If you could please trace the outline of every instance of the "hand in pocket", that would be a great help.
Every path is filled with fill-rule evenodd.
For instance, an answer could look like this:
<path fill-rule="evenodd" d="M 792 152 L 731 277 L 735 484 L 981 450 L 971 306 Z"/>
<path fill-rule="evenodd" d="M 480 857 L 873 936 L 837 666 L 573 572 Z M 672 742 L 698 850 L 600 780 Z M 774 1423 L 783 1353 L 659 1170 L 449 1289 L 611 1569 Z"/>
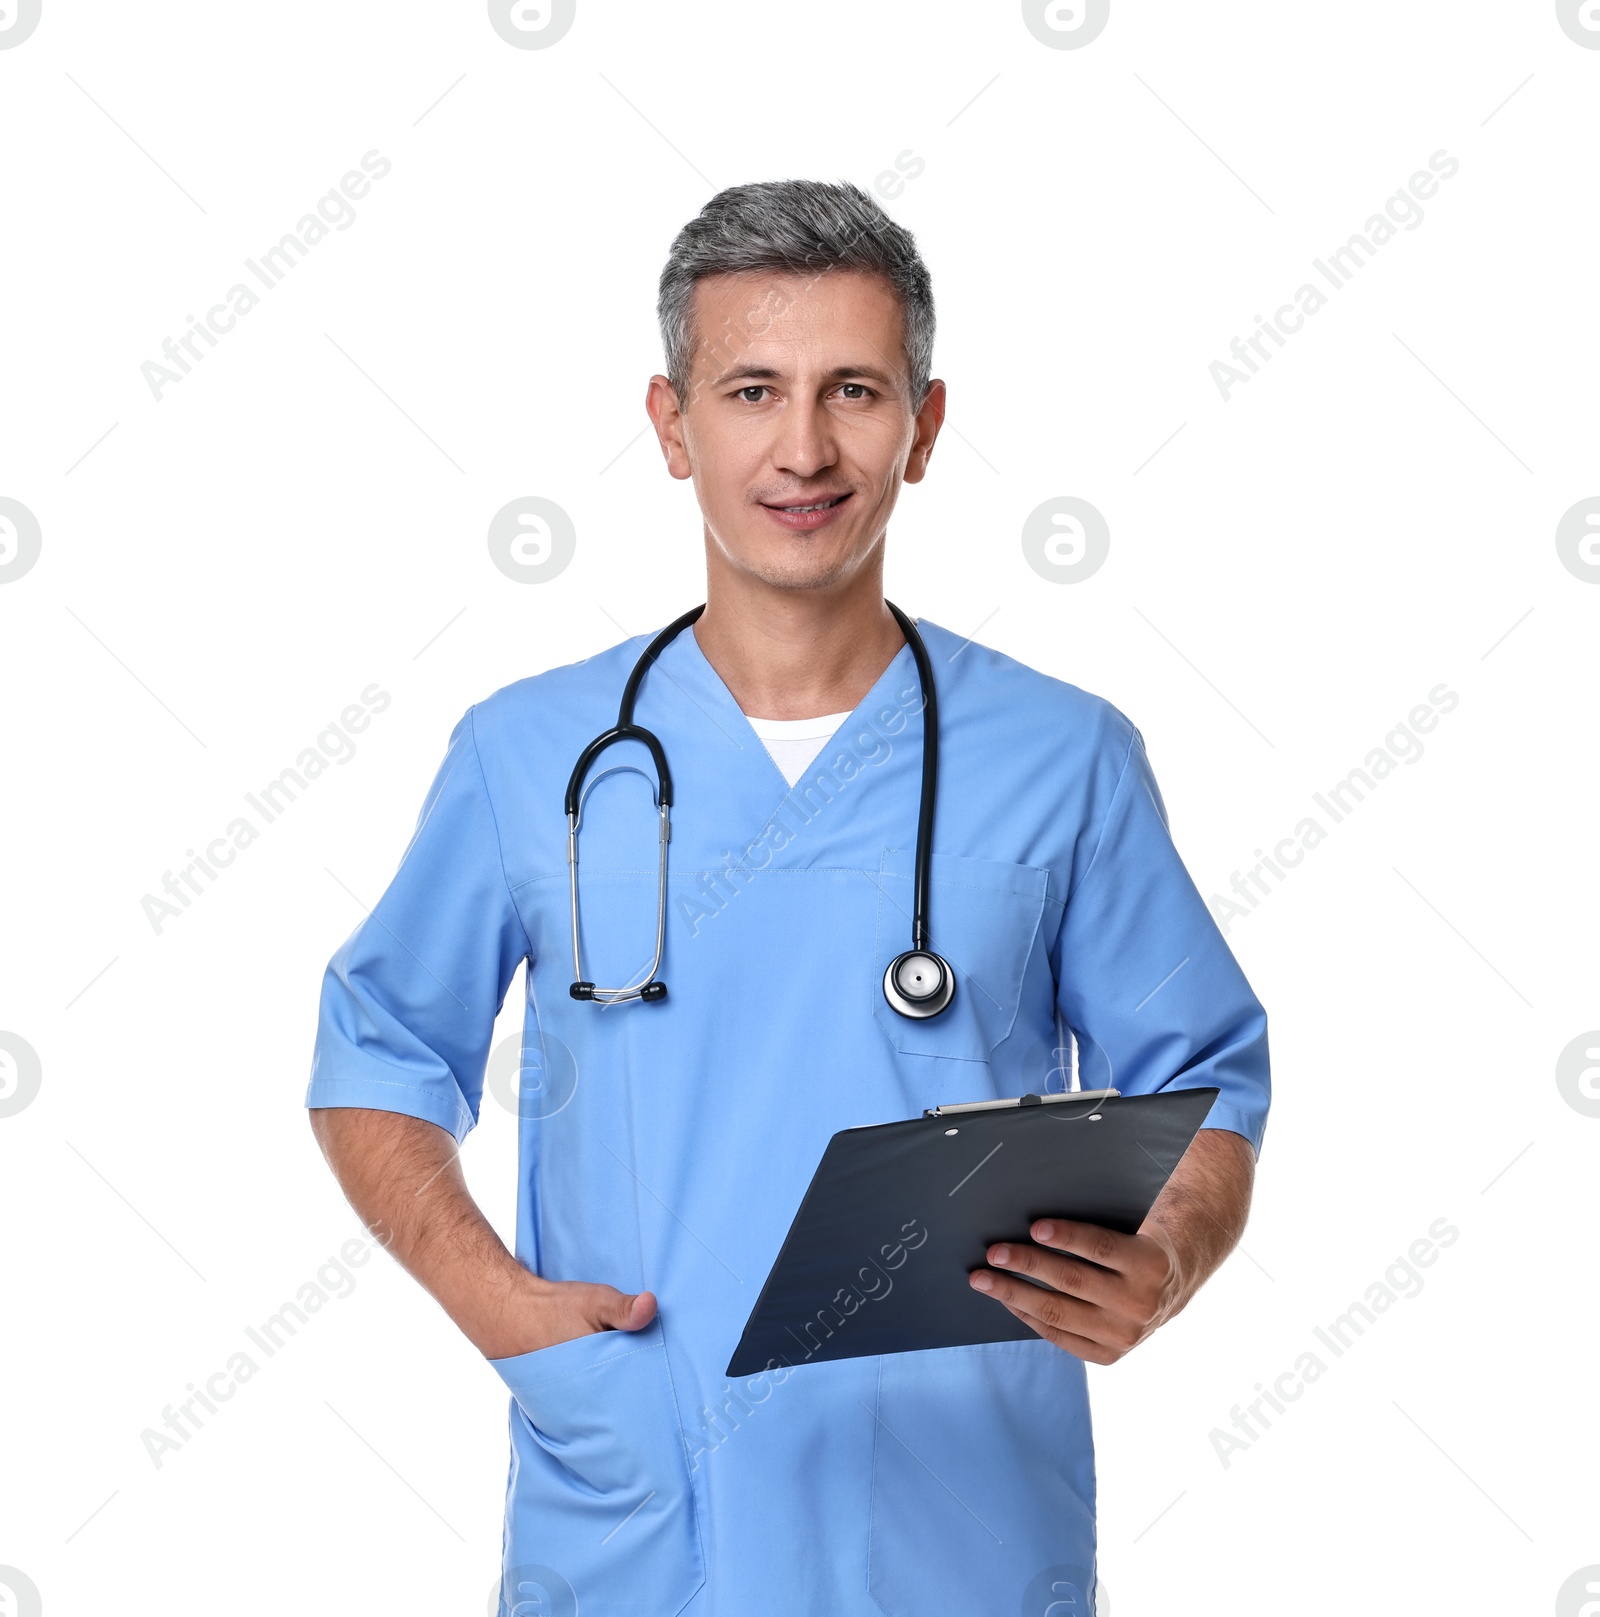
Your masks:
<path fill-rule="evenodd" d="M 551 1281 L 529 1274 L 529 1285 L 507 1300 L 492 1338 L 480 1345 L 488 1359 L 495 1360 L 524 1354 L 606 1330 L 639 1331 L 656 1317 L 657 1305 L 653 1292 L 624 1293 L 606 1284 L 572 1281 Z"/>

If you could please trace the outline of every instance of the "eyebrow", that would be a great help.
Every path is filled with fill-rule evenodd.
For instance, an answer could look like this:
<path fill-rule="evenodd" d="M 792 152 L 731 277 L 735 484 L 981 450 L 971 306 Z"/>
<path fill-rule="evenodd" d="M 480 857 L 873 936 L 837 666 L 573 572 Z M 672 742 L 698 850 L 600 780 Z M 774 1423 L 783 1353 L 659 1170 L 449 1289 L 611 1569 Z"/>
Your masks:
<path fill-rule="evenodd" d="M 745 379 L 752 382 L 764 382 L 782 380 L 784 373 L 772 367 L 752 365 L 740 365 L 729 369 L 705 385 L 711 388 L 718 388 L 736 379 Z M 824 373 L 823 382 L 836 382 L 859 378 L 872 380 L 892 389 L 896 384 L 895 378 L 877 367 L 869 365 L 837 366 Z"/>

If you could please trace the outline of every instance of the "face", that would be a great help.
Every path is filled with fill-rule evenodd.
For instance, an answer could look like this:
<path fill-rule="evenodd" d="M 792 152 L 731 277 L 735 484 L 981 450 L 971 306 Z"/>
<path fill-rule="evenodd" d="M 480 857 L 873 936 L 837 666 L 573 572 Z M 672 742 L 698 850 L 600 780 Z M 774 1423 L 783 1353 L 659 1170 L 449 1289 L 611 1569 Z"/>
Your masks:
<path fill-rule="evenodd" d="M 748 274 L 705 278 L 694 293 L 695 352 L 686 400 L 680 400 L 664 376 L 653 377 L 647 404 L 672 476 L 693 479 L 705 522 L 709 561 L 776 588 L 817 590 L 845 584 L 877 560 L 901 483 L 921 481 L 943 416 L 944 385 L 935 381 L 921 410 L 914 409 L 903 342 L 901 305 L 890 284 L 875 275 L 837 271 L 815 276 Z"/>

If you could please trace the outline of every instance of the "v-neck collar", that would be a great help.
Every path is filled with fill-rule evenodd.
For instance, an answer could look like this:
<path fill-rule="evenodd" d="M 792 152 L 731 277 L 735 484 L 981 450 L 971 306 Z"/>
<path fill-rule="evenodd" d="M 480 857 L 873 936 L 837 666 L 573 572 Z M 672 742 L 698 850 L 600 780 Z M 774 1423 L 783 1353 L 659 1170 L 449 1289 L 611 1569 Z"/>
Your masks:
<path fill-rule="evenodd" d="M 658 662 L 658 670 L 674 651 L 679 651 L 673 675 L 720 732 L 741 752 L 754 752 L 779 784 L 785 797 L 794 790 L 749 721 L 727 684 L 700 648 L 692 623 L 666 648 Z M 903 673 L 910 672 L 915 678 L 915 660 L 908 641 L 897 650 L 870 689 L 840 725 L 819 747 L 818 756 L 825 752 L 835 736 L 850 727 L 864 711 L 870 711 Z"/>

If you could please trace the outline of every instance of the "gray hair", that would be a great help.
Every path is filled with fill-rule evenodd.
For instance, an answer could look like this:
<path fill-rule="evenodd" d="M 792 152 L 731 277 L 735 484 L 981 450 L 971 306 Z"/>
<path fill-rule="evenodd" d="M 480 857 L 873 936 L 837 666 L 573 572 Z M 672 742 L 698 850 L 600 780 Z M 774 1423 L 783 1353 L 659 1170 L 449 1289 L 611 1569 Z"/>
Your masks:
<path fill-rule="evenodd" d="M 686 403 L 695 343 L 692 318 L 694 284 L 708 276 L 764 271 L 817 275 L 831 271 L 867 272 L 885 277 L 900 298 L 913 410 L 924 402 L 930 385 L 935 318 L 930 277 L 910 232 L 890 218 L 873 197 L 852 184 L 788 179 L 735 186 L 717 193 L 676 236 L 660 278 L 657 310 L 669 378 L 680 400 Z"/>

